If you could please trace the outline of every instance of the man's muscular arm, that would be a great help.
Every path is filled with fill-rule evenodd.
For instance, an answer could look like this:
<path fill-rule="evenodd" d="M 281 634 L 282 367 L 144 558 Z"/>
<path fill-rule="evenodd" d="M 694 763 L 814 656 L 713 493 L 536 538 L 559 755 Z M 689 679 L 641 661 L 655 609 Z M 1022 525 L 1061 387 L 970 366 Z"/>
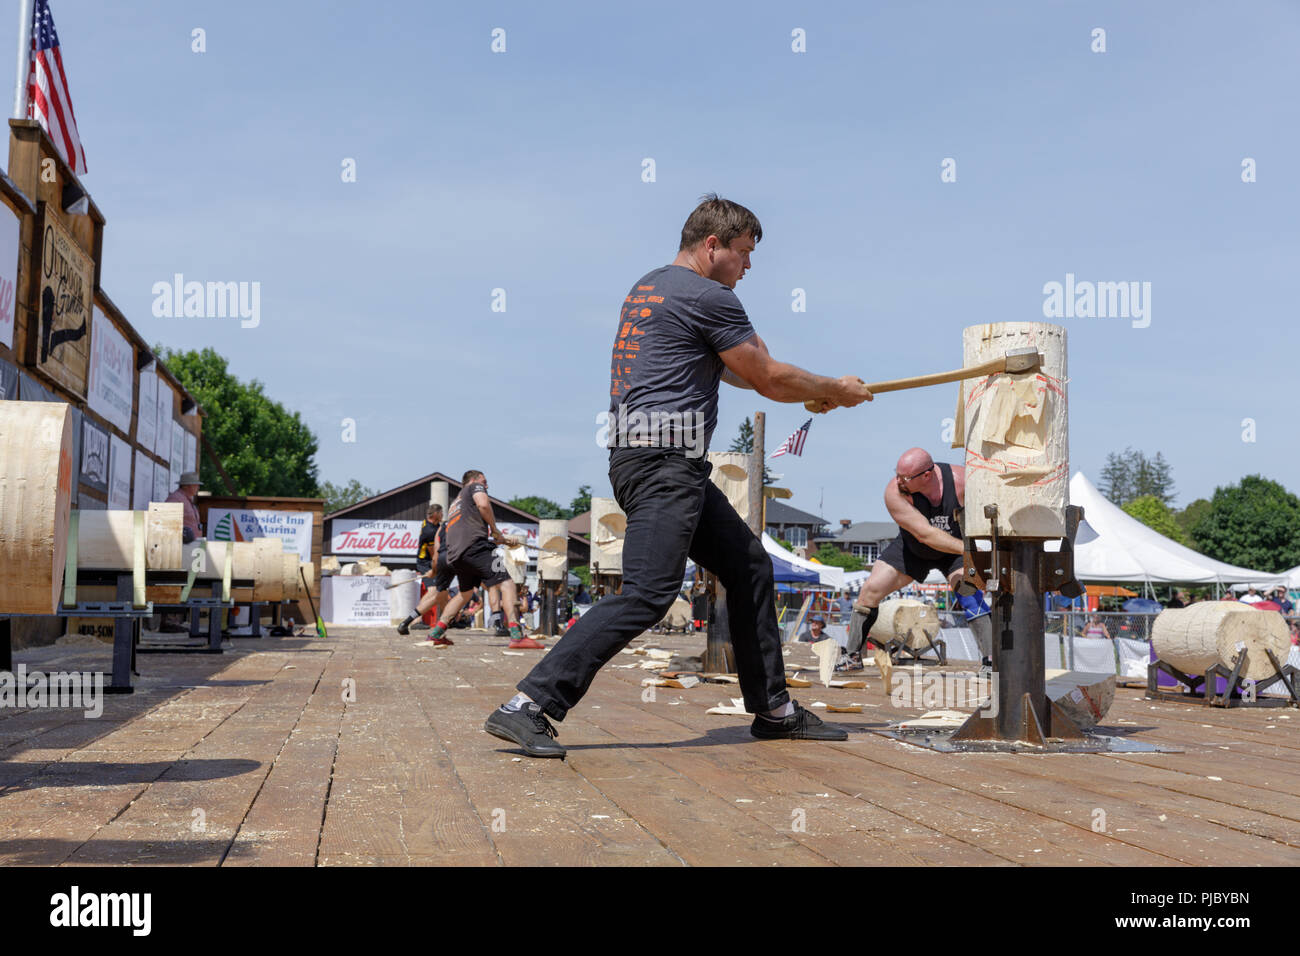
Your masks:
<path fill-rule="evenodd" d="M 724 367 L 721 377 L 723 381 L 737 388 L 749 390 L 753 390 L 754 386 L 729 369 Z"/>
<path fill-rule="evenodd" d="M 822 401 L 824 408 L 851 407 L 872 399 L 872 395 L 856 376 L 844 376 L 837 379 L 814 374 L 796 366 L 773 359 L 761 337 L 756 334 L 740 344 L 719 354 L 728 370 L 763 396 L 777 402 L 802 402 L 810 400 Z"/>
<path fill-rule="evenodd" d="M 885 491 L 885 502 L 890 515 L 897 524 L 917 539 L 920 543 L 940 552 L 954 554 L 963 554 L 963 543 L 961 539 L 931 525 L 904 494 L 898 489 L 897 480 L 890 479 Z"/>
<path fill-rule="evenodd" d="M 485 492 L 476 492 L 473 496 L 473 501 L 488 528 L 493 541 L 498 544 L 505 542 L 505 537 L 496 526 L 495 518 L 489 497 Z"/>

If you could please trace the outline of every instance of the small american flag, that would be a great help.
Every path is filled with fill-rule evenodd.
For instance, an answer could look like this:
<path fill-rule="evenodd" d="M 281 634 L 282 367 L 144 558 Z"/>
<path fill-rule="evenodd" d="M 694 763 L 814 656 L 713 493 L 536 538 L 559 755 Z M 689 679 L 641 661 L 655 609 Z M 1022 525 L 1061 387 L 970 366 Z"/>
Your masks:
<path fill-rule="evenodd" d="M 55 27 L 47 0 L 36 0 L 33 9 L 32 41 L 28 83 L 28 118 L 36 119 L 46 131 L 64 159 L 79 177 L 87 172 L 84 151 L 80 142 Z"/>
<path fill-rule="evenodd" d="M 801 456 L 810 427 L 812 419 L 811 418 L 791 435 L 785 441 L 769 458 L 774 458 L 788 453 L 797 456 Z"/>

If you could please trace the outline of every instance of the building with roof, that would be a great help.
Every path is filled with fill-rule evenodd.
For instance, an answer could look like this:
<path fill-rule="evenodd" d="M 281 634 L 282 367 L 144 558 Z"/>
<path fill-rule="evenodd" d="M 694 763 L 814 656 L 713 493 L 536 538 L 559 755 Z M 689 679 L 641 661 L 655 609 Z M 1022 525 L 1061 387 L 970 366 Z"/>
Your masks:
<path fill-rule="evenodd" d="M 765 530 L 772 538 L 785 541 L 806 554 L 813 539 L 825 532 L 826 523 L 824 518 L 793 507 L 777 499 L 771 499 L 766 502 L 765 519 Z"/>
<path fill-rule="evenodd" d="M 452 499 L 464 487 L 459 479 L 436 471 L 425 476 L 325 515 L 322 554 L 335 556 L 343 564 L 378 554 L 389 567 L 414 567 L 420 525 L 425 517 L 430 499 L 432 482 L 447 482 Z M 496 522 L 504 532 L 522 534 L 532 547 L 537 544 L 538 517 L 489 495 Z M 568 563 L 571 568 L 588 564 L 590 557 L 590 543 L 570 528 L 568 544 Z"/>
<path fill-rule="evenodd" d="M 826 543 L 837 549 L 861 559 L 870 567 L 889 542 L 899 534 L 898 525 L 893 522 L 870 521 L 854 522 L 849 519 L 840 519 L 840 530 L 834 534 L 828 534 L 817 537 L 812 544 L 815 551 Z"/>

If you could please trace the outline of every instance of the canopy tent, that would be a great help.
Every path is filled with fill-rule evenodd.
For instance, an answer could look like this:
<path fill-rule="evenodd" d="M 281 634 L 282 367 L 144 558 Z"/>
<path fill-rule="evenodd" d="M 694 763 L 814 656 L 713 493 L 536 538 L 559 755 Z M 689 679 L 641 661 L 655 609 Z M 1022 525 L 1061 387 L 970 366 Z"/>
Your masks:
<path fill-rule="evenodd" d="M 774 571 L 780 574 L 781 564 L 803 572 L 810 572 L 814 577 L 799 579 L 817 583 L 838 590 L 844 587 L 845 573 L 843 569 L 803 559 L 788 551 L 776 542 L 765 532 L 762 536 L 763 546 L 773 560 Z M 777 581 L 794 579 L 777 577 Z"/>
<path fill-rule="evenodd" d="M 851 591 L 859 590 L 863 585 L 870 574 L 870 569 L 861 571 L 846 572 L 844 576 L 844 588 Z M 922 583 L 928 585 L 946 585 L 947 579 L 945 575 L 936 569 L 932 569 Z"/>
<path fill-rule="evenodd" d="M 1282 575 L 1286 578 L 1287 586 L 1291 589 L 1300 589 L 1300 566 L 1298 566 L 1286 572 Z"/>
<path fill-rule="evenodd" d="M 1081 472 L 1076 472 L 1070 482 L 1070 502 L 1084 508 L 1084 520 L 1076 535 L 1075 558 L 1076 576 L 1082 581 L 1225 584 L 1244 582 L 1283 583 L 1284 576 L 1239 567 L 1215 560 L 1166 538 L 1131 516 L 1105 498 Z"/>

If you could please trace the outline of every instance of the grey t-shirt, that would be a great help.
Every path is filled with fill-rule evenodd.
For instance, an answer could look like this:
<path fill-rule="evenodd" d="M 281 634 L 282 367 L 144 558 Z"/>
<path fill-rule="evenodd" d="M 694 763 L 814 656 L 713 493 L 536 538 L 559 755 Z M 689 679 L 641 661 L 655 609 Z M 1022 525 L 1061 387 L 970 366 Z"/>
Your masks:
<path fill-rule="evenodd" d="M 742 343 L 756 333 L 734 291 L 683 266 L 669 265 L 655 270 L 640 279 L 625 299 L 612 354 L 608 447 L 645 445 L 683 447 L 702 457 L 716 424 L 719 382 L 724 366 L 717 354 Z"/>
<path fill-rule="evenodd" d="M 486 487 L 480 482 L 474 481 L 465 485 L 449 507 L 444 525 L 445 531 L 447 561 L 453 562 L 459 559 L 472 545 L 487 538 L 488 534 L 487 526 L 473 500 L 473 495 L 478 492 L 486 493 Z"/>

